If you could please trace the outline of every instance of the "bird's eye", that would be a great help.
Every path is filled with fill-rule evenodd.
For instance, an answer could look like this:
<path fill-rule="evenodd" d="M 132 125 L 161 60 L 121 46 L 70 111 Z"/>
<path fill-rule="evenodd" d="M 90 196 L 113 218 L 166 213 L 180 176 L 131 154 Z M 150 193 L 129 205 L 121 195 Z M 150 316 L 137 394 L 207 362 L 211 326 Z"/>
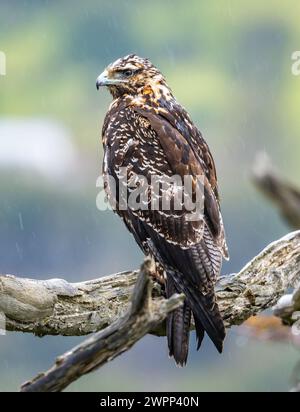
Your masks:
<path fill-rule="evenodd" d="M 133 74 L 133 70 L 129 69 L 128 69 L 123 72 L 124 76 L 129 77 Z"/>

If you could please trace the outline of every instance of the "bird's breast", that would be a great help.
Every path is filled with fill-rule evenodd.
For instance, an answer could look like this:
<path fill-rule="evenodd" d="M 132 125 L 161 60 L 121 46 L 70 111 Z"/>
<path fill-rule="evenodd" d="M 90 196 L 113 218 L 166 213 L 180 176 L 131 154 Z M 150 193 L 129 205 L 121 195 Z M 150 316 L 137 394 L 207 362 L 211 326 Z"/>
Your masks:
<path fill-rule="evenodd" d="M 127 112 L 121 113 L 112 118 L 107 128 L 104 138 L 104 150 L 110 152 L 106 159 L 109 163 L 109 169 L 118 172 L 121 167 L 127 167 L 136 174 L 148 177 L 155 174 L 159 175 L 166 174 L 171 175 L 172 173 L 168 163 L 163 149 L 160 144 L 157 134 L 151 127 L 149 121 L 144 117 L 131 110 L 127 110 Z"/>

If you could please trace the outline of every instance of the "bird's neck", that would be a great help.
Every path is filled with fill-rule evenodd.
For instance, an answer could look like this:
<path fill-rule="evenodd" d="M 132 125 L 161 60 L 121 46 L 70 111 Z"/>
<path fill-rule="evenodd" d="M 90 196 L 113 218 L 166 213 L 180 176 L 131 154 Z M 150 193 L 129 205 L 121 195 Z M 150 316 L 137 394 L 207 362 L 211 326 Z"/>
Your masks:
<path fill-rule="evenodd" d="M 121 105 L 129 106 L 131 105 L 146 108 L 158 108 L 158 107 L 162 108 L 169 109 L 173 106 L 176 101 L 175 97 L 173 95 L 171 90 L 163 79 L 160 77 L 150 79 L 146 84 L 138 88 L 135 92 L 129 91 L 121 93 L 119 88 L 117 91 L 114 87 L 110 87 L 110 91 L 113 97 L 113 101 L 110 107 L 115 107 Z"/>
<path fill-rule="evenodd" d="M 147 96 L 148 96 L 154 100 L 159 100 L 163 99 L 165 100 L 169 100 L 173 97 L 171 89 L 168 86 L 164 80 L 160 77 L 156 78 L 155 77 L 151 79 L 150 78 L 149 82 L 138 90 L 138 95 Z"/>
<path fill-rule="evenodd" d="M 166 106 L 166 104 L 175 99 L 171 91 L 165 82 L 155 81 L 155 79 L 151 79 L 147 84 L 137 89 L 136 93 L 132 94 L 125 94 L 122 96 L 116 96 L 116 100 L 126 102 L 133 105 L 145 107 L 145 106 L 152 107 Z"/>

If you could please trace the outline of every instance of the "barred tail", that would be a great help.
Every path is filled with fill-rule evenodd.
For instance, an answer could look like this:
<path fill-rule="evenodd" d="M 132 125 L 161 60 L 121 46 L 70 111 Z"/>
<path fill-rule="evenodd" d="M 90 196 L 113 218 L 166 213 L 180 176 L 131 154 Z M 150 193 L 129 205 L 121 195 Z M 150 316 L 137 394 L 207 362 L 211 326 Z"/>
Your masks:
<path fill-rule="evenodd" d="M 188 355 L 189 345 L 189 335 L 191 319 L 191 309 L 185 301 L 183 306 L 173 311 L 172 313 L 168 315 L 167 322 L 167 335 L 169 351 L 169 355 L 173 357 L 178 365 L 183 366 L 186 364 Z M 178 292 L 171 278 L 168 278 L 166 291 L 167 293 L 167 298 Z"/>
<path fill-rule="evenodd" d="M 197 304 L 193 301 L 189 301 L 192 308 L 198 342 L 197 349 L 199 349 L 201 345 L 204 335 L 204 330 L 206 332 L 214 344 L 220 354 L 223 349 L 223 343 L 225 336 L 225 329 L 222 317 L 221 317 L 217 303 L 216 303 L 214 291 L 212 291 L 205 295 L 199 293 L 197 299 Z"/>
<path fill-rule="evenodd" d="M 185 294 L 186 298 L 186 304 L 191 308 L 195 322 L 195 325 L 198 342 L 198 350 L 204 337 L 204 331 L 206 332 L 220 353 L 222 352 L 225 335 L 225 329 L 222 317 L 221 317 L 215 296 L 214 290 L 209 291 L 208 293 L 204 294 L 197 288 L 194 286 L 179 272 L 173 271 L 172 276 L 175 287 L 177 290 Z"/>

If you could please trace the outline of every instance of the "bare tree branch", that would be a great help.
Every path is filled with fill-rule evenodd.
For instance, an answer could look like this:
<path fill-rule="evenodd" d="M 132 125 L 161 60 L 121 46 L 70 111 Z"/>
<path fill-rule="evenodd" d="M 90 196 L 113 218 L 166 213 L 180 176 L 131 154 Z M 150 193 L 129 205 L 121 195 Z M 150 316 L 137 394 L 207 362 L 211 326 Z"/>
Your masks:
<path fill-rule="evenodd" d="M 95 334 L 91 337 L 70 351 L 57 358 L 55 365 L 48 371 L 39 375 L 31 381 L 26 383 L 22 386 L 21 390 L 25 392 L 41 392 L 49 391 L 54 392 L 61 391 L 72 382 L 81 376 L 88 373 L 126 351 L 152 329 L 159 325 L 166 317 L 168 313 L 181 305 L 184 299 L 184 295 L 175 295 L 167 300 L 162 298 L 154 300 L 151 297 L 150 266 L 151 262 L 148 260 L 143 264 L 134 289 L 130 307 L 125 315 L 104 330 Z"/>
<path fill-rule="evenodd" d="M 40 336 L 47 335 L 57 335 L 74 336 L 85 335 L 105 328 L 122 315 L 127 310 L 130 296 L 137 278 L 138 271 L 130 271 L 79 283 L 69 283 L 63 279 L 39 280 L 20 278 L 10 275 L 0 276 L 0 309 L 6 316 L 6 328 L 10 331 L 30 332 Z"/>
<path fill-rule="evenodd" d="M 272 166 L 270 160 L 266 154 L 259 154 L 256 159 L 253 168 L 253 180 L 257 188 L 277 206 L 282 216 L 290 226 L 291 228 L 298 229 L 300 228 L 300 190 L 284 180 Z"/>
<path fill-rule="evenodd" d="M 137 278 L 137 271 L 130 271 L 80 283 L 69 283 L 64 280 L 56 279 L 44 281 L 20 278 L 9 275 L 0 276 L 0 309 L 6 316 L 6 324 L 7 330 L 29 332 L 42 336 L 47 334 L 54 335 L 84 335 L 104 329 L 122 316 L 128 309 L 131 294 Z M 300 278 L 300 231 L 296 231 L 269 245 L 238 273 L 221 277 L 217 285 L 217 295 L 220 308 L 227 327 L 241 323 L 250 316 L 262 311 L 276 303 L 289 287 L 295 286 Z M 160 301 L 160 287 L 156 284 L 154 288 L 154 301 Z M 160 334 L 164 334 L 164 329 L 160 329 L 153 332 Z"/>
<path fill-rule="evenodd" d="M 47 334 L 82 335 L 105 328 L 59 358 L 53 367 L 22 386 L 22 391 L 60 391 L 79 377 L 102 365 L 127 350 L 147 333 L 164 329 L 161 325 L 167 314 L 182 303 L 184 296 L 174 296 L 168 301 L 161 296 L 159 286 L 155 286 L 153 297 L 148 275 L 152 270 L 146 260 L 137 281 L 137 271 L 125 272 L 91 281 L 73 284 L 60 279 L 44 281 L 18 278 L 10 275 L 0 276 L 0 310 L 7 316 L 7 329 L 35 333 L 41 335 Z M 300 278 L 300 231 L 296 231 L 270 244 L 238 273 L 221 277 L 217 285 L 217 296 L 223 318 L 227 327 L 242 323 L 245 319 L 275 304 L 288 288 L 297 284 Z M 132 300 L 133 284 L 136 284 Z"/>
<path fill-rule="evenodd" d="M 126 293 L 126 303 L 127 311 L 106 328 L 86 340 L 81 344 L 58 358 L 52 368 L 36 377 L 22 386 L 21 391 L 60 391 L 82 375 L 90 372 L 127 350 L 146 334 L 161 325 L 168 313 L 180 305 L 184 299 L 183 295 L 173 297 L 168 300 L 161 297 L 152 298 L 152 288 L 150 287 L 149 276 L 153 270 L 150 266 L 150 260 L 147 260 L 142 267 L 133 292 L 131 304 L 128 309 L 127 301 L 131 301 Z M 217 288 L 218 300 L 227 326 L 241 323 L 244 319 L 273 305 L 289 286 L 294 286 L 300 280 L 300 231 L 291 233 L 278 241 L 272 243 L 242 269 L 239 273 L 222 277 Z M 61 281 L 51 281 L 47 283 L 38 283 L 38 287 L 42 286 L 42 291 L 55 291 L 56 303 L 61 296 L 72 298 L 76 301 L 76 297 L 83 296 L 77 292 L 78 285 L 70 285 Z M 117 278 L 128 275 L 120 274 L 104 279 L 104 285 L 108 286 L 107 279 L 109 279 L 109 291 Z M 45 308 L 39 307 L 43 323 L 45 320 L 43 312 Z M 18 305 L 12 305 L 16 314 Z M 63 285 L 63 289 L 58 289 L 57 284 Z M 99 289 L 98 280 L 96 289 L 101 294 Z M 71 296 L 65 294 L 69 289 Z M 130 276 L 137 273 L 131 271 Z M 31 285 L 34 281 L 27 280 Z M 110 294 L 110 298 L 116 295 Z M 116 296 L 120 297 L 119 291 Z M 11 287 L 10 292 L 15 289 Z M 119 282 L 116 287 L 120 287 Z"/>

